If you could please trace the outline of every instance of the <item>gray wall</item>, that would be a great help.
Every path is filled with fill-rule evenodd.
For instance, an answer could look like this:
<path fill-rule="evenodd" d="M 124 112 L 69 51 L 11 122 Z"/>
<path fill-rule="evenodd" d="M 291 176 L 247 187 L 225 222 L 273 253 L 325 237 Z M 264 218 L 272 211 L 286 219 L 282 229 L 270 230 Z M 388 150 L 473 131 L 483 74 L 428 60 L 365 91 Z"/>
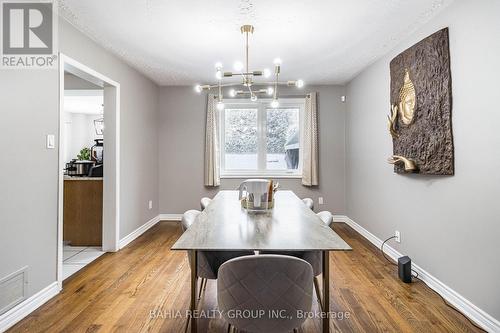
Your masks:
<path fill-rule="evenodd" d="M 56 70 L 0 70 L 0 132 L 5 140 L 2 145 L 0 156 L 0 279 L 28 265 L 28 296 L 37 292 L 56 280 L 57 226 L 58 154 L 57 150 L 46 150 L 45 145 L 45 135 L 58 133 L 58 74 Z"/>
<path fill-rule="evenodd" d="M 158 97 L 159 89 L 154 83 L 126 64 L 100 47 L 65 21 L 60 19 L 60 50 L 65 54 L 120 83 L 121 87 L 121 117 L 120 121 L 121 141 L 121 183 L 120 238 L 124 237 L 143 224 L 158 214 L 158 128 L 157 124 L 158 114 Z M 148 200 L 153 200 L 153 210 L 148 210 Z"/>
<path fill-rule="evenodd" d="M 206 107 L 206 96 L 196 94 L 192 87 L 162 87 L 160 94 L 160 118 L 159 122 L 160 154 L 160 213 L 178 214 L 190 209 L 198 209 L 201 196 L 213 196 L 221 189 L 235 189 L 242 179 L 222 179 L 220 188 L 207 188 L 203 186 L 204 166 L 204 154 Z M 300 197 L 312 197 L 315 201 L 315 210 L 329 210 L 336 214 L 345 214 L 344 182 L 345 160 L 344 156 L 345 146 L 345 104 L 340 102 L 340 97 L 346 92 L 343 86 L 307 86 L 304 91 L 318 91 L 320 147 L 320 186 L 311 188 L 301 186 L 301 179 L 279 179 L 282 188 L 294 190 Z M 321 207 L 316 203 L 319 196 L 323 196 L 325 204 Z M 287 94 L 293 93 L 282 90 Z"/>
<path fill-rule="evenodd" d="M 498 86 L 500 50 L 500 2 L 491 0 L 480 1 L 457 1 L 387 56 L 366 69 L 347 86 L 347 172 L 346 187 L 348 216 L 381 239 L 391 236 L 395 230 L 401 231 L 402 244 L 389 243 L 401 252 L 410 255 L 414 262 L 494 317 L 500 319 L 500 290 L 498 286 L 499 264 L 500 206 L 498 202 L 500 195 L 500 139 L 498 128 L 500 117 L 498 105 Z M 455 148 L 455 176 L 443 177 L 396 175 L 386 161 L 392 152 L 392 142 L 387 130 L 386 117 L 390 110 L 390 91 L 389 62 L 395 55 L 432 33 L 446 26 L 449 26 L 453 95 L 453 129 Z"/>
<path fill-rule="evenodd" d="M 25 266 L 29 266 L 28 275 L 29 279 L 28 296 L 33 295 L 56 280 L 58 157 L 58 149 L 49 150 L 45 149 L 45 135 L 58 133 L 59 101 L 58 70 L 0 70 L 0 131 L 5 139 L 0 156 L 0 278 L 5 276 Z M 64 21 L 60 21 L 59 38 L 61 52 L 108 76 L 121 84 L 121 218 L 120 239 L 158 214 L 158 125 L 158 87 L 148 79 L 104 50 Z M 154 209 L 148 210 L 148 199 L 154 200 Z"/>

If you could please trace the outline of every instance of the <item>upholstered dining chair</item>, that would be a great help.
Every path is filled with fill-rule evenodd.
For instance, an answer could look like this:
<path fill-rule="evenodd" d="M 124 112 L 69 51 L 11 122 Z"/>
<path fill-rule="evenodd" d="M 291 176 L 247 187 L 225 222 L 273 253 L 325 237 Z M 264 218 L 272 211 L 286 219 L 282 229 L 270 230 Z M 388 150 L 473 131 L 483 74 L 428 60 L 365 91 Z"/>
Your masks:
<path fill-rule="evenodd" d="M 312 282 L 313 272 L 310 264 L 301 259 L 289 256 L 277 255 L 242 256 L 228 261 L 220 267 L 217 283 L 217 294 L 218 308 L 229 325 L 241 331 L 250 333 L 271 332 L 275 333 L 295 331 L 306 319 L 298 316 L 299 311 L 307 312 L 311 310 L 312 302 Z M 243 311 L 240 313 L 251 313 L 251 316 L 234 316 L 228 314 Z M 280 316 L 270 316 L 269 313 L 278 313 Z"/>
<path fill-rule="evenodd" d="M 312 266 L 313 270 L 313 281 L 316 294 L 319 304 L 322 309 L 323 303 L 321 299 L 321 294 L 319 288 L 319 276 L 323 273 L 322 268 L 322 258 L 321 251 L 287 251 L 273 252 L 263 251 L 262 254 L 269 253 L 285 255 L 296 257 L 302 259 L 306 261 Z M 330 226 L 333 221 L 333 216 L 331 212 L 327 211 L 323 211 L 316 214 L 326 226 L 330 227 Z"/>
<path fill-rule="evenodd" d="M 330 226 L 332 224 L 333 220 L 333 216 L 331 212 L 327 211 L 322 211 L 316 214 L 316 215 L 324 222 L 326 226 Z"/>
<path fill-rule="evenodd" d="M 217 273 L 220 266 L 221 265 L 228 260 L 241 256 L 250 255 L 255 253 L 251 251 L 197 251 L 197 274 L 199 279 L 201 279 L 198 297 L 200 299 L 203 291 L 206 289 L 207 280 L 210 279 L 214 280 L 217 279 Z M 182 215 L 181 224 L 183 232 L 187 230 L 194 222 L 201 212 L 197 210 L 188 210 Z M 190 268 L 193 267 L 191 256 L 188 255 Z"/>
<path fill-rule="evenodd" d="M 314 209 L 314 203 L 313 199 L 309 198 L 306 198 L 302 199 L 302 200 L 307 207 L 312 210 Z"/>
<path fill-rule="evenodd" d="M 202 211 L 211 203 L 212 199 L 207 197 L 203 197 L 200 202 L 201 209 Z"/>

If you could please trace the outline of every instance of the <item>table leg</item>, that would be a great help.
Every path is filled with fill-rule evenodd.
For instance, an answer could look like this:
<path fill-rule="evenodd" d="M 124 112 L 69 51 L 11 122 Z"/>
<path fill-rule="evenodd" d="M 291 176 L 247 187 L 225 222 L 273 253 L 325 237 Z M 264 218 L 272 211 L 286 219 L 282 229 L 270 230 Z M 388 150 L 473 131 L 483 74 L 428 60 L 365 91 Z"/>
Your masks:
<path fill-rule="evenodd" d="M 196 303 L 197 291 L 196 293 L 197 285 L 197 251 L 195 250 L 191 250 L 193 251 L 190 251 L 192 267 L 191 268 L 191 291 L 190 306 L 191 316 L 190 320 L 191 326 L 191 331 L 192 333 L 196 333 L 197 331 L 197 322 L 195 316 L 194 318 L 194 313 L 196 309 Z"/>
<path fill-rule="evenodd" d="M 322 260 L 323 270 L 323 311 L 325 312 L 325 316 L 323 319 L 323 333 L 329 333 L 329 309 L 330 311 L 329 286 L 330 275 L 329 272 L 329 251 L 322 251 L 323 256 Z"/>

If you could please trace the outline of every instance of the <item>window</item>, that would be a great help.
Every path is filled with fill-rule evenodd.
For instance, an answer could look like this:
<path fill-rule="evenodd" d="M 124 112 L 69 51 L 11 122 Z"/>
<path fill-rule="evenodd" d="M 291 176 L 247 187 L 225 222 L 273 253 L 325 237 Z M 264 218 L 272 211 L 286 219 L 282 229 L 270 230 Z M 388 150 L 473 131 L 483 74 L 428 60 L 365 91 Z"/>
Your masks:
<path fill-rule="evenodd" d="M 221 143 L 221 177 L 249 177 L 254 176 L 301 177 L 302 172 L 301 157 L 302 135 L 302 120 L 304 105 L 304 99 L 281 99 L 279 108 L 275 109 L 271 108 L 268 100 L 260 100 L 256 102 L 251 102 L 247 100 L 226 102 L 226 108 L 220 113 Z"/>

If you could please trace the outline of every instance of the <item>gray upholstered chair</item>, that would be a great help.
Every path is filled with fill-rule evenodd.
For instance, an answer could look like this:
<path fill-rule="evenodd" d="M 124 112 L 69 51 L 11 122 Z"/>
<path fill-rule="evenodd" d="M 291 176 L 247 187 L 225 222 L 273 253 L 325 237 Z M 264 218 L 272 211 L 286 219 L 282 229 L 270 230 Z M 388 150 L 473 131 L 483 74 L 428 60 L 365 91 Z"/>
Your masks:
<path fill-rule="evenodd" d="M 201 210 L 203 211 L 211 202 L 213 200 L 207 197 L 203 197 L 200 202 Z"/>
<path fill-rule="evenodd" d="M 276 252 L 260 252 L 263 253 L 277 253 L 281 254 L 295 257 L 300 258 L 306 261 L 312 266 L 313 270 L 314 279 L 313 280 L 316 293 L 317 297 L 320 307 L 322 307 L 321 294 L 319 290 L 319 277 L 322 273 L 322 258 L 321 251 L 290 251 L 282 252 L 284 251 Z M 333 215 L 327 211 L 323 211 L 316 214 L 326 226 L 330 226 L 333 221 Z"/>
<path fill-rule="evenodd" d="M 220 266 L 221 265 L 228 260 L 241 256 L 255 254 L 251 251 L 197 251 L 197 275 L 201 280 L 198 298 L 200 298 L 203 291 L 206 287 L 207 279 L 217 279 L 217 273 Z M 185 231 L 192 225 L 201 212 L 197 210 L 188 210 L 183 215 L 181 221 L 182 230 Z M 190 268 L 193 266 L 191 256 L 188 256 Z"/>
<path fill-rule="evenodd" d="M 306 198 L 302 199 L 302 200 L 307 207 L 312 210 L 314 209 L 314 203 L 313 199 L 309 198 Z"/>
<path fill-rule="evenodd" d="M 217 295 L 218 307 L 227 322 L 239 330 L 246 332 L 271 332 L 275 333 L 284 332 L 289 332 L 299 327 L 306 320 L 297 316 L 299 311 L 307 312 L 311 310 L 312 300 L 312 283 L 313 273 L 311 265 L 301 259 L 289 256 L 277 255 L 260 255 L 258 256 L 247 256 L 229 260 L 220 267 L 217 283 Z M 240 310 L 255 314 L 247 318 L 243 316 L 236 316 L 228 315 Z M 269 313 L 277 313 L 281 316 L 270 316 Z"/>

